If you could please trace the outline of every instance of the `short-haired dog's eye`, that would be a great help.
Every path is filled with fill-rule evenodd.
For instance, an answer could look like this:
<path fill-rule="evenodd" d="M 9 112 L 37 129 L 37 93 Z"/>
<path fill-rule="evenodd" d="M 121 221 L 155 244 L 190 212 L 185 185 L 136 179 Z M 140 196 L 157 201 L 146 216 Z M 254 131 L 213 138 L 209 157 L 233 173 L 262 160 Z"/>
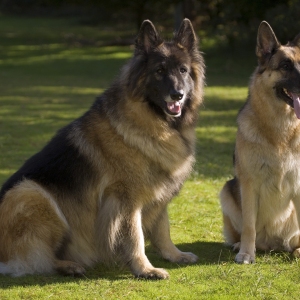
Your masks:
<path fill-rule="evenodd" d="M 282 68 L 286 70 L 288 70 L 290 67 L 290 65 L 286 63 L 287 64 L 282 65 Z"/>
<path fill-rule="evenodd" d="M 286 70 L 291 70 L 293 66 L 292 62 L 290 60 L 286 60 L 286 61 L 281 62 L 280 67 L 281 69 Z"/>

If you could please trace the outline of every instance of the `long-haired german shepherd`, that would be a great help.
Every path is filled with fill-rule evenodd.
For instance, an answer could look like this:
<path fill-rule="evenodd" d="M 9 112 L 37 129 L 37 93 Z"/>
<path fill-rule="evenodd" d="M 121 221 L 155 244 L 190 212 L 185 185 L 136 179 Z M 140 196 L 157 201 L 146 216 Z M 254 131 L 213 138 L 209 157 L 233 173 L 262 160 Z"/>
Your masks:
<path fill-rule="evenodd" d="M 269 24 L 263 20 L 258 30 L 256 53 L 258 60 L 258 65 L 251 79 L 248 99 L 238 115 L 238 130 L 236 138 L 235 155 L 235 178 L 227 182 L 220 194 L 224 224 L 224 235 L 227 243 L 232 245 L 240 251 L 235 258 L 236 262 L 245 264 L 255 262 L 255 249 L 270 250 L 282 250 L 291 252 L 298 257 L 300 252 L 300 119 L 300 34 L 291 42 L 284 46 L 280 44 Z"/>
<path fill-rule="evenodd" d="M 25 274 L 57 272 L 73 275 L 81 275 L 88 266 L 117 259 L 128 267 L 136 277 L 160 279 L 168 278 L 168 274 L 165 270 L 153 267 L 145 255 L 144 238 L 148 238 L 163 258 L 175 263 L 195 263 L 198 257 L 192 253 L 179 251 L 170 239 L 167 204 L 179 191 L 184 181 L 189 175 L 194 162 L 195 128 L 203 95 L 204 75 L 204 62 L 198 47 L 198 42 L 190 21 L 186 18 L 171 42 L 164 42 L 150 21 L 144 21 L 136 40 L 134 56 L 122 70 L 120 76 L 108 90 L 101 95 L 84 115 L 60 130 L 42 150 L 33 156 L 4 184 L 0 193 L 0 273 L 18 276 Z"/>

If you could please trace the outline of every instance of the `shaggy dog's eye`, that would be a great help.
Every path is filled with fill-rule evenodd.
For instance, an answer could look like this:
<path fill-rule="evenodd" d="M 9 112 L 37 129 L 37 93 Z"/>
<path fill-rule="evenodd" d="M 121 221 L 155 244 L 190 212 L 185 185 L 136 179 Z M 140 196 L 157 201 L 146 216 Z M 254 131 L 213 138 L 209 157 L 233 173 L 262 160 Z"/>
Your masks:
<path fill-rule="evenodd" d="M 183 67 L 180 68 L 180 73 L 183 74 L 187 72 L 187 69 Z"/>
<path fill-rule="evenodd" d="M 161 73 L 162 75 L 164 71 L 163 68 L 158 68 L 156 71 L 156 73 L 161 75 Z"/>

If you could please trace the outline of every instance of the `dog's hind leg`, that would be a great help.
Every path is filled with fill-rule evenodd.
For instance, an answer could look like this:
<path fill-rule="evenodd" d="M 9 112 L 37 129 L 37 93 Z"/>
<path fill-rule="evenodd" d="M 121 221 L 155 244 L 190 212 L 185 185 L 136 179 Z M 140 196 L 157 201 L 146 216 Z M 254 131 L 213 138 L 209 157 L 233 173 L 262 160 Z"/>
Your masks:
<path fill-rule="evenodd" d="M 76 263 L 58 260 L 56 254 L 63 242 L 69 230 L 67 222 L 57 205 L 49 193 L 44 190 L 41 186 L 30 180 L 24 180 L 6 193 L 0 206 L 0 262 L 0 273 L 16 276 L 38 273 L 50 273 L 55 271 L 59 271 L 66 274 L 80 274 L 84 272 L 84 269 Z"/>
<path fill-rule="evenodd" d="M 291 216 L 291 220 L 290 223 L 292 223 L 295 231 L 297 232 L 290 241 L 289 243 L 291 248 L 293 249 L 292 255 L 295 257 L 299 258 L 300 256 L 300 197 L 297 197 L 293 202 L 295 208 Z"/>
<path fill-rule="evenodd" d="M 241 209 L 237 204 L 240 199 L 236 199 L 237 195 L 232 194 L 232 185 L 237 183 L 232 180 L 226 183 L 220 193 L 220 201 L 222 209 L 223 217 L 223 234 L 225 239 L 225 243 L 228 245 L 233 246 L 234 250 L 238 250 L 240 246 L 240 242 L 242 223 L 242 214 Z"/>
<path fill-rule="evenodd" d="M 167 207 L 164 207 L 162 211 L 159 213 L 157 218 L 155 219 L 150 232 L 150 240 L 152 244 L 157 250 L 161 255 L 164 258 L 172 262 L 179 263 L 193 263 L 197 262 L 198 258 L 196 255 L 190 252 L 183 252 L 178 249 L 171 240 L 170 234 L 169 217 L 168 219 Z"/>
<path fill-rule="evenodd" d="M 292 253 L 293 257 L 298 258 L 300 258 L 300 238 L 299 231 L 297 232 L 299 233 L 294 236 L 293 237 L 289 242 L 290 246 L 292 249 Z"/>

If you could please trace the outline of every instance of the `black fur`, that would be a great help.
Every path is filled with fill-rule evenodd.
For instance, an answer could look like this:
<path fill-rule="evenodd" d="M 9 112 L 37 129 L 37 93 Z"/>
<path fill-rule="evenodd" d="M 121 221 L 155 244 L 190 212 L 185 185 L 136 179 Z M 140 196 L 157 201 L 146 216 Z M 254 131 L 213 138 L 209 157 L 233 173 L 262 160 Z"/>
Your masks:
<path fill-rule="evenodd" d="M 163 42 L 150 21 L 144 21 L 137 39 L 134 57 L 124 66 L 115 82 L 99 97 L 85 114 L 59 131 L 41 151 L 31 157 L 3 186 L 0 192 L 1 201 L 0 210 L 0 243 L 6 247 L 0 247 L 0 273 L 19 275 L 57 271 L 72 275 L 84 273 L 84 266 L 92 266 L 97 262 L 119 261 L 128 265 L 136 277 L 164 279 L 168 277 L 166 270 L 154 268 L 145 255 L 143 242 L 145 235 L 164 258 L 176 263 L 192 263 L 197 261 L 197 256 L 191 253 L 181 252 L 172 242 L 169 232 L 167 205 L 178 192 L 191 171 L 195 160 L 195 127 L 203 98 L 204 68 L 202 57 L 197 48 L 197 39 L 189 20 L 184 20 L 179 31 L 171 42 Z M 20 262 L 12 265 L 9 262 L 20 258 Z M 22 236 L 17 233 L 23 223 Z"/>
<path fill-rule="evenodd" d="M 204 61 L 197 48 L 197 38 L 191 30 L 187 36 L 182 36 L 183 32 L 179 32 L 171 42 L 163 42 L 152 25 L 145 21 L 136 40 L 136 46 L 135 55 L 128 64 L 130 68 L 124 85 L 121 83 L 125 80 L 121 75 L 116 81 L 104 94 L 97 98 L 91 109 L 101 115 L 109 114 L 118 119 L 118 115 L 116 111 L 116 102 L 121 101 L 126 92 L 131 91 L 132 96 L 144 99 L 149 104 L 149 108 L 156 112 L 157 116 L 168 122 L 170 127 L 179 129 L 184 124 L 194 126 L 198 118 L 198 112 L 191 108 L 194 95 L 190 92 L 195 90 L 194 83 L 198 83 L 202 87 L 203 83 L 198 81 L 193 69 L 189 67 L 192 63 L 202 68 L 200 73 L 204 73 Z M 79 124 L 83 125 L 88 116 L 84 116 L 60 130 L 54 138 L 39 152 L 26 161 L 24 165 L 5 182 L 0 192 L 0 200 L 7 191 L 24 178 L 31 179 L 51 190 L 55 194 L 61 191 L 72 194 L 75 190 L 78 196 L 76 200 L 80 202 L 80 196 L 85 182 L 92 182 L 93 167 L 88 158 L 83 156 L 68 138 L 68 134 Z M 164 110 L 165 104 L 164 98 L 168 96 L 174 90 L 182 90 L 187 94 L 180 118 L 173 118 L 165 114 Z M 185 48 L 178 46 L 179 41 L 187 46 L 190 52 Z M 162 45 L 159 49 L 152 49 L 153 45 Z M 144 39 L 150 39 L 149 43 L 145 44 Z M 83 174 L 80 178 L 77 173 Z M 159 75 L 157 70 L 162 70 Z M 147 48 L 147 44 L 152 45 Z"/>
<path fill-rule="evenodd" d="M 68 139 L 68 133 L 72 130 L 73 124 L 72 122 L 71 124 L 61 129 L 53 139 L 40 151 L 27 160 L 22 167 L 7 180 L 3 185 L 0 194 L 0 199 L 2 199 L 4 194 L 16 184 L 24 179 L 24 178 L 31 179 L 51 190 L 55 195 L 59 195 L 62 190 L 64 194 L 76 194 L 79 196 L 75 200 L 80 201 L 83 187 L 91 180 L 93 166 L 89 162 L 88 158 L 83 156 Z M 78 174 L 82 174 L 82 176 L 78 176 Z"/>

